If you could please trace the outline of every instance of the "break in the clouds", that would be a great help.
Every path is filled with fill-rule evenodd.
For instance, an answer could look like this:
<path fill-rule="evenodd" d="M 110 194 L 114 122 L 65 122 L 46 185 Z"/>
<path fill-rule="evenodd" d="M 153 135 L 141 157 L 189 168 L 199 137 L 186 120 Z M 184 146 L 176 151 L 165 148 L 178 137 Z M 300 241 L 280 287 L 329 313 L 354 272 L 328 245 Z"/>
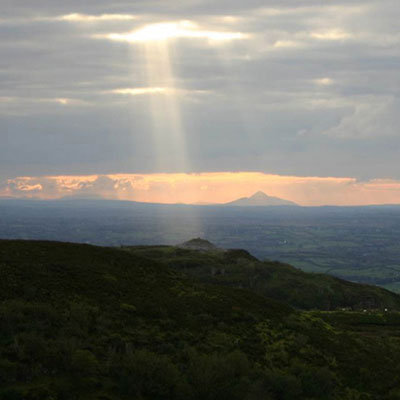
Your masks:
<path fill-rule="evenodd" d="M 400 179 L 398 164 L 400 113 L 400 37 L 398 26 L 400 7 L 398 0 L 365 0 L 322 2 L 314 0 L 252 1 L 117 1 L 96 0 L 59 2 L 44 0 L 32 2 L 20 0 L 0 0 L 2 12 L 0 18 L 0 181 L 22 176 L 100 175 L 125 174 L 233 171 L 257 171 L 268 174 L 293 176 L 346 177 L 359 180 L 384 179 Z"/>

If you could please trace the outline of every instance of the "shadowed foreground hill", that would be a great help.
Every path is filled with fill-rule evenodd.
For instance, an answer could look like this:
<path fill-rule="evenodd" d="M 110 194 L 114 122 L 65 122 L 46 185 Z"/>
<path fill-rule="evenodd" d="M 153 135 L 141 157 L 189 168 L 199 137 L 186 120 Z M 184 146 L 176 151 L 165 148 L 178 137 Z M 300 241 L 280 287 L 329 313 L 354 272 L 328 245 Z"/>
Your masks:
<path fill-rule="evenodd" d="M 49 242 L 0 241 L 0 399 L 54 400 L 59 399 L 141 399 L 155 400 L 160 399 L 230 399 L 399 399 L 400 347 L 396 332 L 399 326 L 398 314 L 371 315 L 370 320 L 360 313 L 336 313 L 301 312 L 250 291 L 198 282 L 167 265 L 170 261 L 161 254 L 172 250 L 168 248 L 147 248 L 147 254 L 139 255 L 129 251 L 83 245 Z M 353 322 L 359 321 L 358 328 L 372 323 L 375 329 L 359 331 L 349 328 L 348 314 Z"/>
<path fill-rule="evenodd" d="M 306 273 L 289 265 L 278 262 L 268 261 L 261 262 L 244 250 L 234 250 L 212 249 L 197 251 L 188 246 L 184 247 L 160 246 L 138 246 L 124 248 L 133 254 L 160 261 L 171 267 L 181 271 L 204 282 L 240 288 L 245 288 L 263 296 L 283 302 L 293 307 L 303 309 L 334 310 L 345 308 L 356 310 L 361 309 L 400 310 L 400 295 L 378 287 L 370 285 L 353 283 L 324 274 Z"/>

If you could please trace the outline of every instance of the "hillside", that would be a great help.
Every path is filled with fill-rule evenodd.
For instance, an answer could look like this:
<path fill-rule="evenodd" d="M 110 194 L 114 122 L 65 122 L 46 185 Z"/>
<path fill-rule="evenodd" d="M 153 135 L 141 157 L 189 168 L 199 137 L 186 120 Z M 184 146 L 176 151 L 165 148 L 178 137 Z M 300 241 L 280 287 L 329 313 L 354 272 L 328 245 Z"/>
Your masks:
<path fill-rule="evenodd" d="M 185 242 L 177 246 L 179 248 L 191 250 L 203 251 L 208 252 L 217 251 L 218 249 L 215 245 L 208 241 L 200 238 L 196 238 Z"/>
<path fill-rule="evenodd" d="M 217 249 L 213 250 L 209 247 L 209 251 L 197 251 L 189 246 L 185 248 L 177 247 L 138 246 L 125 248 L 133 254 L 147 257 L 164 263 L 169 266 L 197 279 L 205 283 L 212 283 L 227 286 L 248 289 L 260 295 L 286 303 L 293 307 L 302 309 L 335 310 L 346 308 L 354 310 L 367 309 L 379 309 L 400 310 L 400 296 L 384 289 L 370 285 L 353 283 L 324 274 L 306 273 L 289 265 L 270 261 L 261 262 L 244 250 L 227 250 Z"/>
<path fill-rule="evenodd" d="M 363 315 L 358 313 L 337 313 L 302 312 L 250 291 L 214 284 L 206 284 L 186 276 L 171 260 L 182 252 L 194 256 L 189 250 L 166 247 L 150 247 L 116 249 L 66 243 L 21 241 L 0 241 L 0 399 L 48 400 L 53 399 L 141 400 L 196 399 L 208 400 L 303 399 L 397 399 L 399 394 L 400 346 L 395 336 L 400 324 L 397 313 Z M 232 260 L 256 261 L 244 251 L 223 253 Z M 196 252 L 197 262 L 202 263 L 215 255 Z M 356 330 L 346 319 L 347 315 L 358 324 Z M 374 330 L 362 329 L 373 321 Z"/>
<path fill-rule="evenodd" d="M 229 202 L 224 205 L 241 206 L 273 206 L 286 205 L 297 206 L 297 204 L 291 201 L 285 200 L 277 197 L 269 196 L 262 191 L 258 191 L 249 197 L 245 197 Z"/>

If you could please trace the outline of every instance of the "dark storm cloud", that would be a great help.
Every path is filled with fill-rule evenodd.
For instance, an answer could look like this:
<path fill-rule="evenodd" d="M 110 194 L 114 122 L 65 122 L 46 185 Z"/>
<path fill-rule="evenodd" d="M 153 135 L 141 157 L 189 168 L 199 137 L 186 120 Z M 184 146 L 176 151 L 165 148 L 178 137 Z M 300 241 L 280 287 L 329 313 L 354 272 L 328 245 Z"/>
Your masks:
<path fill-rule="evenodd" d="M 0 0 L 2 11 L 0 18 L 0 179 L 20 175 L 91 174 L 143 172 L 170 171 L 172 166 L 157 162 L 151 119 L 149 95 L 117 94 L 115 90 L 153 86 L 147 80 L 146 64 L 141 45 L 107 40 L 102 35 L 130 32 L 146 24 L 189 19 L 209 31 L 241 32 L 250 35 L 247 39 L 221 44 L 210 43 L 205 39 L 179 38 L 170 46 L 172 64 L 185 133 L 189 161 L 186 171 L 255 170 L 279 174 L 325 176 L 352 176 L 360 178 L 400 178 L 396 157 L 400 144 L 399 126 L 400 118 L 399 88 L 400 36 L 398 30 L 399 0 L 339 1 L 328 4 L 313 0 L 299 2 L 294 0 L 277 1 L 109 1 L 102 0 L 57 2 L 49 0 L 30 2 L 19 0 Z M 156 64 L 158 55 L 154 53 L 149 63 Z M 72 18 L 70 14 L 82 14 L 81 20 Z M 127 17 L 111 18 L 112 13 Z"/>

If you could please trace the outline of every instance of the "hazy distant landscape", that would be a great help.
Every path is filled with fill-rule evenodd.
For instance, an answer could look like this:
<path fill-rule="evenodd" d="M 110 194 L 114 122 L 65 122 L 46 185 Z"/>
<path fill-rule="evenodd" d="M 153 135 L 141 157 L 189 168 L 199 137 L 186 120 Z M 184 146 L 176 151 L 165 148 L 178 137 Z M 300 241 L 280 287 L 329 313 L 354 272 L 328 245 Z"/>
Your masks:
<path fill-rule="evenodd" d="M 218 1 L 0 0 L 0 400 L 400 400 L 400 73 L 399 0 L 307 1 L 282 0 Z"/>
<path fill-rule="evenodd" d="M 327 273 L 353 281 L 376 284 L 395 291 L 400 291 L 400 206 L 344 207 L 247 207 L 166 205 L 97 200 L 66 200 L 54 201 L 8 200 L 2 199 L 0 203 L 0 238 L 39 239 L 78 242 L 109 246 L 148 244 L 177 244 L 194 237 L 203 237 L 224 248 L 244 248 L 260 259 L 278 260 L 293 265 L 306 271 Z"/>

